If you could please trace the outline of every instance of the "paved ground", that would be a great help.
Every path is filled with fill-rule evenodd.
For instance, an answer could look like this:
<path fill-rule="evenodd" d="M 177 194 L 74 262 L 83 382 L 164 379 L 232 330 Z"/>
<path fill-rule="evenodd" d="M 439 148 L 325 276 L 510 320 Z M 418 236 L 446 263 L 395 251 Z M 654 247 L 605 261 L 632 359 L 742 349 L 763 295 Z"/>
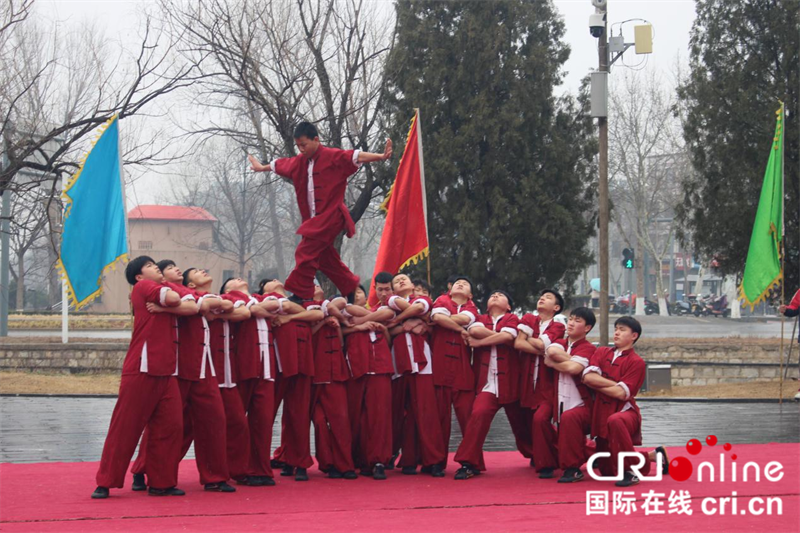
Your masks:
<path fill-rule="evenodd" d="M 643 326 L 645 337 L 656 338 L 709 338 L 738 336 L 763 338 L 780 337 L 780 320 L 774 317 L 753 317 L 737 320 L 710 317 L 678 316 L 661 317 L 657 316 L 638 317 Z M 130 330 L 102 330 L 90 331 L 76 330 L 70 333 L 76 337 L 130 339 Z M 60 336 L 60 331 L 48 330 L 11 330 L 10 335 L 14 337 L 45 337 Z M 784 338 L 791 338 L 793 322 L 786 320 L 784 327 Z M 599 336 L 599 331 L 595 331 L 590 338 Z M 615 317 L 611 316 L 612 325 Z"/>
<path fill-rule="evenodd" d="M 94 461 L 99 459 L 115 399 L 1 397 L 0 402 L 0 462 Z M 800 405 L 788 402 L 782 406 L 772 403 L 703 403 L 649 402 L 641 401 L 644 423 L 644 446 L 664 445 L 681 447 L 691 438 L 705 439 L 707 435 L 715 434 L 720 441 L 735 444 L 781 442 L 800 442 Z M 514 450 L 513 437 L 504 414 L 498 413 L 486 444 L 487 451 Z M 453 422 L 454 431 L 451 442 L 451 452 L 461 439 L 458 424 Z M 273 446 L 277 446 L 280 425 L 276 423 Z"/>

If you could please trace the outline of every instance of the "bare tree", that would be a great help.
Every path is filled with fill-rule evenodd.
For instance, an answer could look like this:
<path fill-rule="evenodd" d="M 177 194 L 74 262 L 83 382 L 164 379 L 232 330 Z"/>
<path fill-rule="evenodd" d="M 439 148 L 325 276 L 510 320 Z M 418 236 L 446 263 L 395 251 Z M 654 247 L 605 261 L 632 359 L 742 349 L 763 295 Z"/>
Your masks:
<path fill-rule="evenodd" d="M 32 187 L 16 198 L 12 208 L 12 220 L 10 240 L 10 249 L 13 254 L 11 264 L 11 275 L 16 284 L 16 309 L 20 310 L 24 308 L 27 275 L 46 269 L 47 265 L 36 261 L 25 261 L 36 248 L 44 248 L 47 244 L 44 233 L 47 228 L 48 220 L 46 211 L 47 201 L 47 194 L 44 189 L 37 187 Z"/>
<path fill-rule="evenodd" d="M 672 246 L 676 223 L 673 214 L 674 207 L 679 200 L 680 180 L 690 167 L 678 133 L 677 122 L 673 114 L 674 98 L 654 72 L 625 74 L 612 93 L 609 125 L 611 190 L 616 212 L 616 223 L 627 244 L 640 252 L 646 250 L 656 263 L 656 289 L 661 315 L 668 314 L 661 266 L 664 259 L 673 253 Z M 644 314 L 644 266 L 641 255 L 636 263 L 638 297 L 635 314 Z"/>
<path fill-rule="evenodd" d="M 131 52 L 108 41 L 98 27 L 86 26 L 79 28 L 42 28 L 41 23 L 28 17 L 32 2 L 23 2 L 19 8 L 11 1 L 0 14 L 6 22 L 0 26 L 0 40 L 4 46 L 0 58 L 0 124 L 3 134 L 3 150 L 8 165 L 0 171 L 0 192 L 17 191 L 20 186 L 14 178 L 21 169 L 45 173 L 42 181 L 74 173 L 91 134 L 101 125 L 116 115 L 121 119 L 141 114 L 157 99 L 191 85 L 202 76 L 193 65 L 187 65 L 171 51 L 172 45 L 150 16 L 144 18 L 139 49 Z M 164 161 L 165 149 L 153 147 L 152 137 L 128 144 L 123 162 L 143 164 Z"/>
<path fill-rule="evenodd" d="M 182 180 L 175 182 L 168 200 L 182 205 L 203 207 L 219 220 L 214 229 L 214 244 L 206 251 L 221 256 L 235 259 L 238 265 L 237 275 L 247 277 L 247 268 L 255 261 L 275 249 L 275 237 L 269 230 L 269 220 L 267 213 L 270 208 L 263 198 L 275 177 L 263 175 L 254 179 L 250 174 L 242 148 L 231 140 L 220 139 L 206 144 L 204 153 L 193 162 L 193 167 Z"/>
<path fill-rule="evenodd" d="M 195 86 L 195 100 L 204 110 L 200 116 L 181 117 L 181 126 L 200 148 L 210 136 L 230 138 L 258 154 L 263 160 L 294 153 L 293 129 L 300 120 L 308 120 L 317 124 L 324 142 L 340 147 L 366 149 L 384 139 L 378 111 L 384 98 L 385 60 L 394 40 L 391 19 L 376 4 L 362 0 L 296 0 L 289 2 L 254 0 L 231 3 L 222 0 L 176 1 L 161 0 L 161 8 L 184 57 L 204 74 L 203 83 Z M 274 236 L 273 251 L 280 275 L 285 276 L 290 259 L 286 253 L 297 242 L 293 233 L 300 221 L 291 185 L 275 180 L 266 190 L 268 226 Z M 383 196 L 388 176 L 379 176 L 368 165 L 352 177 L 348 195 L 348 203 L 353 219 L 359 222 L 377 196 Z"/>

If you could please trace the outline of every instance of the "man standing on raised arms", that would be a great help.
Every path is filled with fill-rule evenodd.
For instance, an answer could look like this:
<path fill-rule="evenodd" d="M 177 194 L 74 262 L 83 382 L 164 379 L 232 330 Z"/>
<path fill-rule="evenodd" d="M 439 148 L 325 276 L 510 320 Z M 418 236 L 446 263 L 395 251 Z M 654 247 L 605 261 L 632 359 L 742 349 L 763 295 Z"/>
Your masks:
<path fill-rule="evenodd" d="M 321 270 L 344 295 L 352 295 L 359 284 L 359 277 L 352 273 L 341 259 L 334 245 L 334 241 L 344 228 L 348 237 L 355 235 L 355 225 L 344 202 L 348 178 L 358 170 L 363 163 L 386 160 L 392 157 L 392 142 L 388 140 L 383 154 L 370 153 L 357 150 L 342 150 L 321 145 L 316 127 L 308 122 L 300 122 L 294 132 L 295 143 L 300 154 L 294 157 L 275 159 L 265 165 L 252 156 L 248 156 L 252 170 L 258 172 L 273 171 L 280 176 L 292 181 L 303 222 L 297 230 L 302 239 L 295 252 L 295 267 L 285 282 L 285 288 L 293 293 L 295 299 L 312 300 L 314 293 L 314 280 L 317 270 Z"/>

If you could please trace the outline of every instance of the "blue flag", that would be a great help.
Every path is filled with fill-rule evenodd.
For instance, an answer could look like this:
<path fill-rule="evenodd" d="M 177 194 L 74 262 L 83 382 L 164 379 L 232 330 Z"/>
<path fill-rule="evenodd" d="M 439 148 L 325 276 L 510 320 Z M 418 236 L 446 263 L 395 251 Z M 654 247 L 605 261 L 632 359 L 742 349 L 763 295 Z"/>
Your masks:
<path fill-rule="evenodd" d="M 79 170 L 64 187 L 62 194 L 64 205 L 64 219 L 59 267 L 66 282 L 70 303 L 78 309 L 88 304 L 102 293 L 102 279 L 104 272 L 121 259 L 126 260 L 128 255 L 126 213 L 120 161 L 118 120 L 116 115 L 102 126 L 99 137 L 91 148 Z"/>

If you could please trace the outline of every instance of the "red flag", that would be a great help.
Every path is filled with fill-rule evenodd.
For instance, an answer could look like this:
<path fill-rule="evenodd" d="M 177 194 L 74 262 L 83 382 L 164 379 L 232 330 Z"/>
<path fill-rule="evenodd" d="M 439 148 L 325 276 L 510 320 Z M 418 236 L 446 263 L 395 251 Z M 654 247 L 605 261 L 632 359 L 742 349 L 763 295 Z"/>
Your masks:
<path fill-rule="evenodd" d="M 374 287 L 374 274 L 385 271 L 395 274 L 411 263 L 415 263 L 428 256 L 427 211 L 425 191 L 421 135 L 419 125 L 419 114 L 418 109 L 412 121 L 405 148 L 394 183 L 381 207 L 386 211 L 386 218 L 369 292 L 369 307 L 374 308 L 378 302 Z"/>

